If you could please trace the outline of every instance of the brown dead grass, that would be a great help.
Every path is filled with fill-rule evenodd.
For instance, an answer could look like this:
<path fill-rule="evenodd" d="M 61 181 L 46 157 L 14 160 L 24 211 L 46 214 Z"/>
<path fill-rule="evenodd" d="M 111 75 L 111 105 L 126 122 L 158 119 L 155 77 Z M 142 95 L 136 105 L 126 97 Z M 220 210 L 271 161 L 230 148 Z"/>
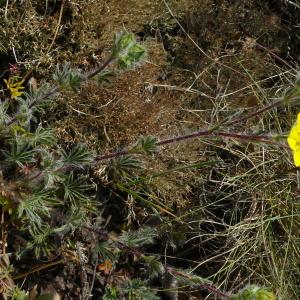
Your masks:
<path fill-rule="evenodd" d="M 37 11 L 40 1 L 27 1 L 23 10 L 15 3 L 10 4 L 8 14 L 9 24 L 2 21 L 5 44 L 9 49 L 14 46 L 21 61 L 26 61 L 25 68 L 34 70 L 38 81 L 48 80 L 56 64 L 69 60 L 76 66 L 87 69 L 97 60 L 102 61 L 108 54 L 114 33 L 124 29 L 137 33 L 143 31 L 146 24 L 156 33 L 145 37 L 145 46 L 148 51 L 147 60 L 140 66 L 133 70 L 118 74 L 110 86 L 101 87 L 91 82 L 84 85 L 80 93 L 67 93 L 62 96 L 53 114 L 49 116 L 49 123 L 53 126 L 60 140 L 69 143 L 84 143 L 100 153 L 110 152 L 135 142 L 140 135 L 153 135 L 161 139 L 190 132 L 218 120 L 211 117 L 211 109 L 223 101 L 228 108 L 252 107 L 258 105 L 261 97 L 254 86 L 226 98 L 223 95 L 254 83 L 273 74 L 273 57 L 254 46 L 256 38 L 269 35 L 273 38 L 282 27 L 278 18 L 273 12 L 267 13 L 258 8 L 254 2 L 228 5 L 227 1 L 217 1 L 207 0 L 196 3 L 192 0 L 167 1 L 189 34 L 210 57 L 221 61 L 237 71 L 233 72 L 202 55 L 191 42 L 184 33 L 180 32 L 172 36 L 172 30 L 164 34 L 164 27 L 173 27 L 177 25 L 170 17 L 162 1 L 113 0 L 109 1 L 90 0 L 85 0 L 66 2 L 58 36 L 54 35 L 58 24 L 60 5 L 58 1 L 52 14 L 42 15 L 43 7 Z M 203 160 L 203 146 L 198 140 L 166 148 L 160 157 L 152 162 L 152 170 L 163 171 L 177 164 Z M 167 201 L 183 203 L 184 194 L 198 181 L 199 173 L 188 172 L 171 175 L 152 183 Z M 210 99 L 200 94 L 187 93 L 161 88 L 151 88 L 148 83 L 171 85 L 186 89 L 202 71 L 203 73 L 194 83 L 193 88 L 208 95 Z M 171 46 L 174 60 L 172 66 L 169 61 L 170 55 L 166 48 L 166 40 Z M 50 53 L 46 52 L 55 37 Z M 245 75 L 246 68 L 251 76 Z"/>

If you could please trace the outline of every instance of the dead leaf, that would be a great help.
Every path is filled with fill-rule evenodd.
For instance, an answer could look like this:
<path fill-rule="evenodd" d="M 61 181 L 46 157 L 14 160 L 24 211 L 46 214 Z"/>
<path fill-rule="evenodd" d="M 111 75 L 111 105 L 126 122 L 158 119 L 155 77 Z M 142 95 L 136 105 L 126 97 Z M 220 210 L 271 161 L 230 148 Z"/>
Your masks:
<path fill-rule="evenodd" d="M 112 263 L 109 259 L 105 259 L 105 261 L 101 264 L 98 265 L 98 270 L 103 271 L 103 272 L 105 275 L 109 275 L 111 272 L 113 268 L 113 264 Z"/>

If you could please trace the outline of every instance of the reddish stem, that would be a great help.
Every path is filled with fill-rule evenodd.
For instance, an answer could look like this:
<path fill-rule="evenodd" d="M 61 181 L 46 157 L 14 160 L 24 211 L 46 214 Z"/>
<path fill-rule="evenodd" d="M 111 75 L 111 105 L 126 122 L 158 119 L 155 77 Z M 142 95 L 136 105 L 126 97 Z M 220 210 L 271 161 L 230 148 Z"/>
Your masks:
<path fill-rule="evenodd" d="M 214 286 L 207 284 L 203 284 L 199 286 L 199 288 L 203 288 L 222 298 L 225 299 L 229 299 L 230 297 L 231 296 L 227 293 L 220 290 Z"/>
<path fill-rule="evenodd" d="M 183 135 L 168 139 L 160 141 L 155 145 L 160 146 L 161 146 L 174 143 L 199 137 L 209 136 L 222 137 L 234 138 L 242 140 L 255 141 L 267 143 L 271 144 L 275 144 L 275 142 L 271 140 L 273 136 L 265 135 L 251 135 L 236 133 L 217 131 L 211 129 L 209 130 L 197 131 L 187 135 Z M 103 155 L 100 155 L 95 157 L 95 161 L 100 161 L 118 157 L 130 154 L 130 150 L 124 150 L 116 152 L 115 152 Z"/>

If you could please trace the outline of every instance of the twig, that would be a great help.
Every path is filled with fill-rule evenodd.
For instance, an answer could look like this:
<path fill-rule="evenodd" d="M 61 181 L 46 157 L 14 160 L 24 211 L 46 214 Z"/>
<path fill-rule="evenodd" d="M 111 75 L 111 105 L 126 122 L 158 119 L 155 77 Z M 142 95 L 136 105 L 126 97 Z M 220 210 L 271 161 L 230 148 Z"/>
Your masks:
<path fill-rule="evenodd" d="M 25 277 L 36 272 L 49 268 L 53 266 L 59 265 L 60 264 L 64 264 L 65 260 L 66 259 L 62 259 L 49 263 L 45 264 L 38 267 L 36 267 L 29 271 L 13 277 L 13 280 L 17 280 Z"/>
<path fill-rule="evenodd" d="M 289 4 L 290 4 L 295 7 L 299 9 L 300 9 L 300 5 L 296 3 L 289 0 L 286 2 Z"/>
<path fill-rule="evenodd" d="M 8 6 L 9 0 L 6 0 L 5 10 L 4 14 L 4 18 L 7 22 L 8 18 L 7 20 Z"/>
<path fill-rule="evenodd" d="M 62 0 L 59 16 L 58 22 L 57 24 L 55 33 L 51 43 L 46 53 L 46 55 L 49 53 L 54 44 L 56 38 L 58 34 L 59 29 L 62 18 L 63 12 L 65 1 L 66 0 Z"/>
<path fill-rule="evenodd" d="M 13 48 L 12 46 L 13 54 L 17 65 L 19 62 L 17 58 L 16 53 L 16 52 L 14 47 Z"/>
<path fill-rule="evenodd" d="M 92 293 L 95 281 L 97 267 L 98 255 L 97 256 L 97 261 L 95 263 L 94 267 L 92 280 L 89 292 L 86 298 L 86 300 L 88 300 L 91 296 L 92 298 Z"/>

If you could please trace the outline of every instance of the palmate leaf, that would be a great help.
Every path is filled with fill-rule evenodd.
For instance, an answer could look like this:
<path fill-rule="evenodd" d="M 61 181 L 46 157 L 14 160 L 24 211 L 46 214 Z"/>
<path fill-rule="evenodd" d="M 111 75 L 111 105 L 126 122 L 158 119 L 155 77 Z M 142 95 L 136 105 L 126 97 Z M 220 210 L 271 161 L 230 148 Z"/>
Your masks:
<path fill-rule="evenodd" d="M 10 146 L 10 150 L 0 150 L 4 156 L 5 158 L 4 162 L 9 165 L 16 165 L 21 167 L 25 164 L 30 164 L 35 162 L 35 153 L 36 153 L 34 149 L 31 149 L 30 145 L 28 143 L 24 143 L 21 138 L 16 138 L 11 142 Z"/>
<path fill-rule="evenodd" d="M 267 290 L 267 289 L 251 285 L 253 286 L 249 286 L 238 292 L 237 294 L 230 297 L 230 300 L 276 300 L 276 299 L 275 295 L 271 292 Z"/>
<path fill-rule="evenodd" d="M 163 265 L 162 264 L 156 257 L 152 256 L 150 256 L 142 255 L 142 259 L 144 260 L 148 267 L 149 273 L 149 277 L 151 278 L 155 278 L 159 276 L 159 275 L 163 273 L 164 269 Z"/>
<path fill-rule="evenodd" d="M 120 299 L 119 295 L 119 291 L 117 287 L 113 286 L 111 286 L 107 285 L 105 288 L 105 294 L 103 296 L 103 300 L 118 300 Z"/>
<path fill-rule="evenodd" d="M 71 68 L 71 67 L 70 63 L 66 63 L 65 65 L 61 67 L 57 64 L 56 70 L 53 76 L 54 81 L 56 81 L 58 85 L 64 88 L 69 88 L 75 91 L 79 88 L 83 79 L 84 79 L 82 74 L 81 74 L 79 70 Z"/>
<path fill-rule="evenodd" d="M 95 78 L 99 85 L 100 84 L 110 84 L 111 82 L 111 78 L 114 77 L 115 74 L 111 71 L 103 71 L 99 73 Z"/>
<path fill-rule="evenodd" d="M 137 169 L 141 169 L 141 162 L 135 159 L 130 156 L 124 156 L 116 159 L 114 163 L 117 170 L 118 170 L 121 172 L 129 172 L 130 170 Z"/>
<path fill-rule="evenodd" d="M 43 128 L 40 126 L 39 125 L 32 135 L 29 140 L 30 140 L 30 144 L 34 147 L 42 145 L 48 146 L 52 146 L 57 144 L 57 140 L 54 134 L 54 133 L 53 129 L 49 128 Z"/>
<path fill-rule="evenodd" d="M 183 270 L 181 269 L 172 268 L 169 272 L 177 279 L 180 284 L 185 285 L 192 286 L 204 284 L 210 284 L 211 282 L 206 279 L 192 273 L 192 271 L 187 269 Z"/>
<path fill-rule="evenodd" d="M 131 300 L 135 300 L 139 299 L 144 300 L 159 300 L 160 298 L 152 291 L 148 288 L 147 288 L 145 284 L 142 280 L 138 279 L 132 279 L 127 282 L 126 286 L 122 290 L 125 294 L 126 295 L 126 299 Z"/>
<path fill-rule="evenodd" d="M 157 231 L 153 228 L 147 227 L 143 227 L 145 228 L 141 228 L 136 231 L 131 231 L 125 232 L 119 237 L 119 241 L 129 247 L 139 247 L 144 245 L 153 243 L 155 237 L 157 237 Z"/>
<path fill-rule="evenodd" d="M 27 292 L 23 290 L 17 286 L 14 286 L 10 292 L 10 296 L 11 298 L 9 299 L 14 300 L 27 300 L 29 299 L 28 292 Z M 1 0 L 0 1 L 0 8 L 1 6 Z"/>
<path fill-rule="evenodd" d="M 128 175 L 132 174 L 133 171 L 136 170 L 142 169 L 142 165 L 140 161 L 128 155 L 128 156 L 119 157 L 116 159 L 112 160 L 111 164 L 108 167 L 108 172 L 113 176 L 121 179 L 125 179 Z"/>
<path fill-rule="evenodd" d="M 53 197 L 53 191 L 49 190 L 50 191 L 38 191 L 28 195 L 24 195 L 17 209 L 18 218 L 23 218 L 25 217 L 28 222 L 29 220 L 28 227 L 41 227 L 43 223 L 43 218 L 50 218 L 50 212 L 53 206 L 61 205 L 61 201 Z"/>
<path fill-rule="evenodd" d="M 38 176 L 37 180 L 38 178 L 41 182 L 41 178 L 43 182 L 44 189 L 48 189 L 57 187 L 57 184 L 62 180 L 61 173 L 59 170 L 63 167 L 62 163 L 58 160 L 56 158 L 55 151 L 54 153 L 48 149 L 42 146 L 38 146 L 37 152 L 38 152 L 37 158 L 38 164 L 38 169 L 34 172 L 38 173 L 42 173 Z M 31 175 L 34 176 L 34 174 Z"/>
<path fill-rule="evenodd" d="M 110 245 L 110 243 L 106 241 L 102 242 L 98 242 L 95 248 L 95 250 L 98 255 L 103 261 L 107 259 L 111 260 L 109 261 L 114 261 L 116 258 L 116 254 L 112 252 L 112 245 Z"/>
<path fill-rule="evenodd" d="M 8 113 L 7 113 L 9 106 L 10 105 L 8 101 L 2 101 L 4 102 L 0 102 L 0 126 L 2 126 L 6 124 L 6 123 L 10 121 L 11 118 L 10 117 Z"/>
<path fill-rule="evenodd" d="M 79 145 L 75 147 L 68 153 L 62 149 L 61 153 L 62 155 L 61 162 L 66 165 L 75 168 L 82 168 L 87 165 L 88 165 L 93 162 L 93 156 L 92 152 L 88 151 L 83 145 Z"/>
<path fill-rule="evenodd" d="M 18 110 L 16 116 L 17 119 L 19 124 L 24 127 L 28 128 L 30 124 L 31 121 L 36 121 L 36 119 L 33 115 L 33 109 L 32 109 L 27 101 L 21 98 L 18 98 Z"/>
<path fill-rule="evenodd" d="M 74 206 L 72 205 L 68 208 L 66 216 L 64 216 L 64 224 L 59 227 L 53 229 L 53 232 L 62 236 L 62 235 L 66 235 L 67 233 L 72 232 L 72 233 L 78 228 L 88 221 L 88 217 L 87 212 L 84 208 L 85 207 Z"/>
<path fill-rule="evenodd" d="M 47 83 L 46 83 L 41 85 L 41 86 L 34 90 L 31 89 L 30 91 L 26 92 L 24 92 L 24 94 L 26 101 L 31 108 L 35 111 L 44 112 L 45 109 L 48 108 L 53 105 L 53 99 L 58 93 L 57 89 L 54 87 L 51 88 L 49 84 Z"/>
<path fill-rule="evenodd" d="M 68 222 L 68 226 L 69 225 L 71 230 L 73 231 L 77 228 L 81 226 L 82 224 L 87 222 L 88 217 L 87 213 L 89 210 L 90 206 L 87 207 L 83 205 L 82 206 L 76 205 L 77 206 L 71 205 L 69 209 L 68 210 L 67 218 Z M 88 199 L 91 202 L 87 203 L 91 205 L 94 203 Z"/>
<path fill-rule="evenodd" d="M 29 249 L 34 249 L 34 252 L 36 257 L 45 256 L 49 257 L 50 253 L 54 250 L 54 246 L 49 243 L 49 238 L 53 233 L 53 229 L 47 224 L 42 225 L 44 226 L 36 227 L 34 226 L 29 228 L 29 232 L 32 238 L 27 244 L 26 248 Z"/>
<path fill-rule="evenodd" d="M 157 149 L 157 140 L 155 137 L 151 136 L 144 136 L 146 137 L 141 137 L 138 141 L 133 147 L 130 151 L 132 153 L 153 154 Z"/>
<path fill-rule="evenodd" d="M 76 207 L 77 206 L 81 204 L 86 204 L 90 202 L 90 197 L 89 197 L 85 194 L 90 190 L 94 187 L 91 185 L 86 183 L 85 178 L 81 177 L 77 178 L 74 178 L 74 176 L 73 172 L 70 172 L 69 174 L 62 176 L 62 179 L 60 183 L 61 191 L 62 191 L 64 200 L 69 202 Z"/>

